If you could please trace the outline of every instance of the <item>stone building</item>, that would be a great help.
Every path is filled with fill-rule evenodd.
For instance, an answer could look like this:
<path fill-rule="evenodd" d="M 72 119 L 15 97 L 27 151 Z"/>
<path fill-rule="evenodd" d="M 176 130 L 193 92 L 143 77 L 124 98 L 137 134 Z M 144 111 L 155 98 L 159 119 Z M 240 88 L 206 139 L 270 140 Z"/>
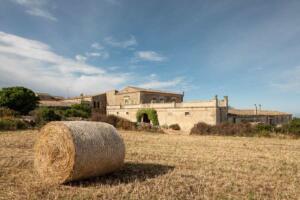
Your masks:
<path fill-rule="evenodd" d="M 160 125 L 169 125 L 177 123 L 181 128 L 183 130 L 189 131 L 194 125 L 200 121 L 213 125 L 227 121 L 228 99 L 226 96 L 223 100 L 218 100 L 217 96 L 210 100 L 205 101 L 183 102 L 184 94 L 154 90 L 132 87 L 129 86 L 119 91 L 115 90 L 109 91 L 104 94 L 93 96 L 92 101 L 93 109 L 98 112 L 122 117 L 131 121 L 136 121 L 136 114 L 139 109 L 146 108 L 152 108 L 156 110 Z"/>
<path fill-rule="evenodd" d="M 228 112 L 228 121 L 234 123 L 247 122 L 262 123 L 272 125 L 279 125 L 287 123 L 292 119 L 292 114 L 282 112 L 274 111 L 261 110 L 249 109 L 242 109 L 244 110 L 238 109 L 229 109 Z"/>
<path fill-rule="evenodd" d="M 160 125 L 164 125 L 179 124 L 182 130 L 189 131 L 197 122 L 203 122 L 212 125 L 214 125 L 225 122 L 237 123 L 242 122 L 259 122 L 267 124 L 277 125 L 287 123 L 293 118 L 291 114 L 276 111 L 256 110 L 249 110 L 229 109 L 228 104 L 228 97 L 226 96 L 222 99 L 220 99 L 216 96 L 209 100 L 203 101 L 183 102 L 184 93 L 178 93 L 147 89 L 129 86 L 119 91 L 117 90 L 112 90 L 101 94 L 90 96 L 81 95 L 77 97 L 64 99 L 48 95 L 43 93 L 38 95 L 41 97 L 40 106 L 55 107 L 62 107 L 67 108 L 75 104 L 78 104 L 83 102 L 88 104 L 92 107 L 92 111 L 98 113 L 103 114 L 114 115 L 136 122 L 136 114 L 140 109 L 151 108 L 156 110 Z M 148 119 L 146 115 L 144 119 Z"/>

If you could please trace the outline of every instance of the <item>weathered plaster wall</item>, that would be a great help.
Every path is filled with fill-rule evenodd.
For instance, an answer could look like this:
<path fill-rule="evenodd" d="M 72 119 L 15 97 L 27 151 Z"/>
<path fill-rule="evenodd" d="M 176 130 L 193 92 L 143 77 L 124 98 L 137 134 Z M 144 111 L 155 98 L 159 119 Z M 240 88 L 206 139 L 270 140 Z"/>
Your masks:
<path fill-rule="evenodd" d="M 160 125 L 169 125 L 177 123 L 183 131 L 189 131 L 197 122 L 202 122 L 213 125 L 222 122 L 227 119 L 227 108 L 218 107 L 218 102 L 214 99 L 209 101 L 194 102 L 186 103 L 174 103 L 152 104 L 126 105 L 120 106 L 107 106 L 107 114 L 111 114 L 119 116 L 127 119 L 131 121 L 136 121 L 136 114 L 139 109 L 144 108 L 154 108 L 157 112 Z"/>

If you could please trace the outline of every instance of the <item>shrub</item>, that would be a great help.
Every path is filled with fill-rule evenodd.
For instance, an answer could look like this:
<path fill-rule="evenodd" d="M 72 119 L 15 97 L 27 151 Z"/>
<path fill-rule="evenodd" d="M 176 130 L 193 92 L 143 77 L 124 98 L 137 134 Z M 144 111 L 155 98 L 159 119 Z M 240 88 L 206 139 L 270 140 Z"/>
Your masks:
<path fill-rule="evenodd" d="M 40 108 L 35 110 L 33 116 L 34 114 L 35 122 L 36 124 L 41 125 L 42 125 L 48 122 L 53 121 L 59 121 L 63 118 L 60 115 L 55 112 L 55 110 L 48 108 L 44 107 L 46 108 Z"/>
<path fill-rule="evenodd" d="M 147 109 L 139 109 L 136 115 L 137 121 L 137 122 L 141 122 L 141 121 L 143 114 L 147 114 L 147 115 L 154 126 L 158 126 L 159 124 L 157 113 L 155 109 L 149 108 L 145 108 Z"/>
<path fill-rule="evenodd" d="M 190 133 L 192 134 L 201 135 L 221 135 L 230 136 L 228 135 L 237 136 L 253 136 L 254 132 L 254 128 L 248 123 L 240 123 L 236 124 L 230 123 L 224 123 L 213 126 L 202 122 L 196 124 L 195 124 Z"/>
<path fill-rule="evenodd" d="M 169 126 L 170 129 L 175 130 L 180 130 L 181 129 L 179 125 L 177 124 L 173 124 Z"/>
<path fill-rule="evenodd" d="M 2 88 L 0 91 L 0 107 L 6 107 L 21 113 L 21 114 L 25 115 L 32 110 L 36 108 L 39 99 L 32 90 L 22 87 L 10 87 L 8 88 Z"/>
<path fill-rule="evenodd" d="M 212 126 L 209 125 L 205 123 L 201 122 L 200 122 L 196 124 L 195 124 L 193 128 L 191 129 L 190 134 L 201 135 L 205 135 L 210 134 L 211 130 L 212 130 Z"/>
<path fill-rule="evenodd" d="M 289 123 L 288 128 L 288 132 L 294 134 L 298 136 L 300 136 L 300 118 L 295 118 Z"/>
<path fill-rule="evenodd" d="M 255 127 L 257 132 L 272 132 L 276 129 L 275 128 L 274 126 L 261 123 L 257 124 Z"/>
<path fill-rule="evenodd" d="M 16 116 L 17 114 L 15 111 L 5 107 L 0 107 L 0 118 L 12 118 Z"/>
<path fill-rule="evenodd" d="M 19 119 L 0 119 L 0 130 L 12 130 L 25 129 L 30 127 L 29 124 L 28 124 L 23 121 Z"/>
<path fill-rule="evenodd" d="M 136 123 L 130 121 L 122 118 L 121 117 L 117 123 L 117 126 L 115 127 L 120 128 L 126 130 L 136 130 Z"/>
<path fill-rule="evenodd" d="M 123 118 L 115 116 L 116 115 L 105 115 L 97 113 L 93 113 L 92 116 L 92 121 L 98 121 L 108 123 L 112 125 L 117 128 L 120 128 L 126 130 L 135 130 L 136 128 L 136 123 L 135 123 Z"/>
<path fill-rule="evenodd" d="M 84 103 L 80 103 L 82 104 L 77 104 L 70 106 L 72 107 L 68 109 L 64 112 L 64 116 L 69 117 L 74 117 L 89 118 L 91 115 L 91 109 L 89 105 Z"/>

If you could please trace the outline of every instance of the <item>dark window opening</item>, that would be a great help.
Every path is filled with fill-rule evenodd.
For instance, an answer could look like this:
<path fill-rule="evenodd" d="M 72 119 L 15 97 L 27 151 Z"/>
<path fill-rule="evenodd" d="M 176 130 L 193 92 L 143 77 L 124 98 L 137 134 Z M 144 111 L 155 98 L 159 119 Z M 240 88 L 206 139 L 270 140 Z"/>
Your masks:
<path fill-rule="evenodd" d="M 141 121 L 145 123 L 150 123 L 150 119 L 149 119 L 147 114 L 144 113 L 142 116 L 142 120 Z"/>

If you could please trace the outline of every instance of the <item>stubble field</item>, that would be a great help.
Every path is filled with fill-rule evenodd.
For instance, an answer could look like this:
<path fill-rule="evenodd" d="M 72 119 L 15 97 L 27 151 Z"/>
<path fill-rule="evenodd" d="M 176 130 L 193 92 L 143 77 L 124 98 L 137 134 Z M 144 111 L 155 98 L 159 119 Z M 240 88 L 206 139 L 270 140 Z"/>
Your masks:
<path fill-rule="evenodd" d="M 197 136 L 175 135 L 120 131 L 126 143 L 126 159 L 125 166 L 117 172 L 104 176 L 67 184 L 54 186 L 44 185 L 39 179 L 33 167 L 33 145 L 38 135 L 37 131 L 0 132 L 0 199 L 300 199 L 300 140 L 291 139 L 263 138 L 226 137 L 216 136 Z"/>

